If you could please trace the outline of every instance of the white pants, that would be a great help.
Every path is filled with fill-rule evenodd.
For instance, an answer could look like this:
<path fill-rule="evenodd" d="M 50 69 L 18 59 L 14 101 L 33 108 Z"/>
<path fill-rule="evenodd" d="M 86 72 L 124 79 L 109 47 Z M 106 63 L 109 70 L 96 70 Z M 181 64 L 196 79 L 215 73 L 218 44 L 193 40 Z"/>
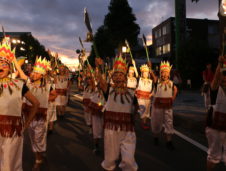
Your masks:
<path fill-rule="evenodd" d="M 67 98 L 69 97 L 66 96 L 58 95 L 56 99 L 55 100 L 56 105 L 59 106 L 66 106 L 67 102 Z"/>
<path fill-rule="evenodd" d="M 102 167 L 107 170 L 113 170 L 116 166 L 115 162 L 118 160 L 120 153 L 121 155 L 122 160 L 119 166 L 123 171 L 136 171 L 138 168 L 134 158 L 136 145 L 136 136 L 134 132 L 117 131 L 105 129 L 104 132 L 104 151 L 105 155 L 104 156 L 104 160 L 102 163 Z"/>
<path fill-rule="evenodd" d="M 37 120 L 39 121 L 33 120 L 30 125 L 28 129 L 29 135 L 31 142 L 33 152 L 45 152 L 46 150 L 47 127 L 47 122 L 44 120 Z"/>
<path fill-rule="evenodd" d="M 208 140 L 208 146 L 209 146 L 208 150 L 207 154 L 208 152 L 207 160 L 212 162 L 213 163 L 218 163 L 223 160 L 226 166 L 226 132 L 220 131 L 207 127 L 206 130 L 206 136 Z"/>
<path fill-rule="evenodd" d="M 141 119 L 146 118 L 150 118 L 150 114 L 151 100 L 149 99 L 138 99 L 139 108 L 139 112 L 141 116 Z"/>
<path fill-rule="evenodd" d="M 23 137 L 17 137 L 17 136 L 10 138 L 1 137 L 1 134 L 0 137 L 0 171 L 22 171 L 22 160 L 23 142 Z"/>
<path fill-rule="evenodd" d="M 210 91 L 211 90 L 207 90 L 209 91 L 203 94 L 204 96 L 204 101 L 205 107 L 208 111 L 210 105 L 211 105 Z"/>
<path fill-rule="evenodd" d="M 56 106 L 55 102 L 49 102 L 49 104 L 47 112 L 47 121 L 49 122 L 53 122 L 57 120 L 56 107 Z"/>
<path fill-rule="evenodd" d="M 103 116 L 92 115 L 91 117 L 92 121 L 92 126 L 93 138 L 95 139 L 102 138 L 103 136 Z"/>
<path fill-rule="evenodd" d="M 155 108 L 153 105 L 152 110 L 152 115 L 151 124 L 152 132 L 155 134 L 159 134 L 162 130 L 163 126 L 164 128 L 164 133 L 168 134 L 172 134 L 174 133 L 173 124 L 173 110 L 171 109 L 165 109 Z"/>

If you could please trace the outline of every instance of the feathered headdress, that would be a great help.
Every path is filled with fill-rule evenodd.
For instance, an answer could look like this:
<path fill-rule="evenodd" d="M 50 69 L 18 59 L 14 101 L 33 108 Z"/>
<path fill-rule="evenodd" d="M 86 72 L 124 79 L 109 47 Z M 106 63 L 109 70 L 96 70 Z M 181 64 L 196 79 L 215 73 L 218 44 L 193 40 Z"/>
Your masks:
<path fill-rule="evenodd" d="M 161 61 L 160 68 L 160 72 L 164 70 L 166 70 L 170 72 L 172 67 L 172 65 L 169 65 L 171 64 L 167 61 Z"/>
<path fill-rule="evenodd" d="M 42 59 L 40 56 L 38 59 L 37 57 L 34 65 L 33 72 L 39 73 L 45 75 L 49 65 L 49 61 L 44 58 Z"/>
<path fill-rule="evenodd" d="M 118 57 L 116 57 L 114 61 L 113 70 L 115 72 L 121 72 L 125 74 L 127 73 L 127 67 L 126 60 L 124 59 L 120 56 Z"/>
<path fill-rule="evenodd" d="M 141 72 L 149 72 L 149 68 L 147 64 L 143 64 L 140 68 Z"/>
<path fill-rule="evenodd" d="M 15 56 L 15 49 L 11 50 L 11 46 L 10 43 L 6 42 L 5 42 L 1 44 L 0 47 L 0 60 L 6 61 L 6 62 L 10 64 L 10 62 L 11 64 Z"/>

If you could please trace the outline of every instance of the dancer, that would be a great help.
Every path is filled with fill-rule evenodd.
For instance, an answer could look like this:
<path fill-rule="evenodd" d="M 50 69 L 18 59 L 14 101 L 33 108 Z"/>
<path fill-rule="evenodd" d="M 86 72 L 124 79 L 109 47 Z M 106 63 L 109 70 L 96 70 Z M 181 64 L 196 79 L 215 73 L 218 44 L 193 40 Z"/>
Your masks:
<path fill-rule="evenodd" d="M 154 96 L 152 108 L 152 113 L 151 126 L 154 137 L 154 141 L 155 145 L 158 145 L 158 136 L 161 132 L 164 126 L 164 132 L 166 136 L 166 142 L 167 140 L 166 146 L 168 149 L 173 150 L 174 148 L 172 141 L 172 136 L 174 132 L 173 125 L 173 108 L 172 110 L 173 101 L 175 100 L 177 92 L 177 88 L 176 87 L 170 79 L 170 75 L 171 67 L 172 67 L 168 61 L 167 62 L 163 61 L 160 65 L 160 79 L 158 79 L 156 84 L 155 85 Z"/>
<path fill-rule="evenodd" d="M 121 161 L 119 167 L 124 171 L 137 171 L 138 167 L 135 161 L 134 156 L 136 144 L 136 136 L 134 130 L 134 113 L 133 107 L 138 105 L 134 94 L 134 90 L 127 88 L 127 80 L 126 76 L 127 72 L 127 67 L 126 62 L 121 56 L 116 58 L 113 67 L 113 76 L 112 74 L 113 85 L 107 83 L 102 79 L 100 83 L 101 88 L 105 93 L 106 103 L 104 109 L 104 160 L 102 163 L 102 167 L 107 171 L 114 170 L 116 166 L 116 162 L 121 154 Z"/>

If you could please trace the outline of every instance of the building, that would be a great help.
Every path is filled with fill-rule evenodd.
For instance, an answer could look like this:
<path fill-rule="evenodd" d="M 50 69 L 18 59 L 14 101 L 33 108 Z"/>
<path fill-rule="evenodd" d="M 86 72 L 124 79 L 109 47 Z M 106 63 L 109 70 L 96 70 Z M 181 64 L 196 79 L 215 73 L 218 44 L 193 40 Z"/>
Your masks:
<path fill-rule="evenodd" d="M 172 63 L 175 64 L 176 59 L 175 58 L 176 54 L 175 49 L 176 51 L 176 47 L 175 18 L 171 17 L 161 23 L 152 30 L 153 42 L 154 55 L 156 58 L 160 58 L 162 60 L 168 60 Z M 198 19 L 194 19 L 188 18 L 187 17 L 186 22 L 185 44 L 188 40 L 193 39 L 202 40 L 206 42 L 208 42 L 208 46 L 213 52 L 214 53 L 218 54 L 220 46 L 219 22 L 218 20 Z"/>
<path fill-rule="evenodd" d="M 21 36 L 25 34 L 26 35 L 31 35 L 31 32 L 5 32 L 5 36 L 10 37 L 12 41 L 13 39 L 18 40 L 19 40 Z M 2 40 L 4 36 L 3 32 L 0 32 L 0 40 Z"/>

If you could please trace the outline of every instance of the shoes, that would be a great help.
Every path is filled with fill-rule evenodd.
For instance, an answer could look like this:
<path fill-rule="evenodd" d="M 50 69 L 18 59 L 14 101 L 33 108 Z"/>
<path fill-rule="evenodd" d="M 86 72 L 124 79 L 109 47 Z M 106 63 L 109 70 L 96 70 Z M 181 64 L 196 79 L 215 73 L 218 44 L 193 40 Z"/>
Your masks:
<path fill-rule="evenodd" d="M 171 151 L 175 150 L 175 148 L 172 142 L 173 141 L 170 141 L 166 142 L 166 145 L 167 149 L 171 150 Z"/>

